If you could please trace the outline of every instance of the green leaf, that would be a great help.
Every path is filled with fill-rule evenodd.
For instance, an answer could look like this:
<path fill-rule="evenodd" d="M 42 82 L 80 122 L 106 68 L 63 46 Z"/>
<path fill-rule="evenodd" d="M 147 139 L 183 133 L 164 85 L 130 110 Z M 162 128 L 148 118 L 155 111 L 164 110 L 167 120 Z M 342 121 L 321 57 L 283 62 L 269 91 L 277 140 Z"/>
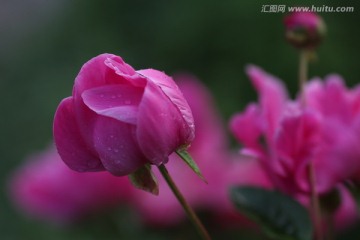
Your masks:
<path fill-rule="evenodd" d="M 151 169 L 151 165 L 147 164 L 145 165 L 129 175 L 129 178 L 135 187 L 140 189 L 151 193 L 158 196 L 159 192 L 158 183 L 156 178 Z"/>
<path fill-rule="evenodd" d="M 180 150 L 176 150 L 176 152 L 181 159 L 197 174 L 200 178 L 201 179 L 206 183 L 207 183 L 206 179 L 203 176 L 199 168 L 188 152 L 184 149 L 178 149 Z"/>
<path fill-rule="evenodd" d="M 306 209 L 295 200 L 279 192 L 267 190 L 255 187 L 244 186 L 240 187 L 235 187 L 231 189 L 231 199 L 239 211 L 261 225 L 266 234 L 275 239 L 290 240 L 311 240 L 313 233 L 312 224 L 310 218 Z"/>

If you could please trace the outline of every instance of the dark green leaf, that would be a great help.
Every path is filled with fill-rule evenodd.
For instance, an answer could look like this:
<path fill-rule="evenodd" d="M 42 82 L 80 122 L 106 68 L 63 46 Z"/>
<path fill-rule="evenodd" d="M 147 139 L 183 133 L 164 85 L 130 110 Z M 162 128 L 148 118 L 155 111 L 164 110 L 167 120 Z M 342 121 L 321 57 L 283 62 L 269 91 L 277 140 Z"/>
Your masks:
<path fill-rule="evenodd" d="M 231 189 L 231 199 L 239 211 L 258 223 L 262 226 L 266 234 L 276 239 L 291 240 L 311 240 L 313 232 L 312 225 L 307 210 L 295 200 L 279 192 L 267 190 L 255 187 L 241 186 L 243 187 L 235 187 Z"/>
<path fill-rule="evenodd" d="M 129 175 L 129 177 L 132 183 L 135 187 L 140 189 L 151 193 L 158 196 L 159 192 L 158 183 L 156 178 L 151 169 L 151 165 L 147 164 L 137 170 L 133 173 Z"/>
<path fill-rule="evenodd" d="M 176 150 L 176 152 L 181 159 L 199 176 L 203 181 L 207 183 L 206 179 L 203 176 L 199 168 L 188 152 L 184 149 L 180 149 L 182 150 Z"/>

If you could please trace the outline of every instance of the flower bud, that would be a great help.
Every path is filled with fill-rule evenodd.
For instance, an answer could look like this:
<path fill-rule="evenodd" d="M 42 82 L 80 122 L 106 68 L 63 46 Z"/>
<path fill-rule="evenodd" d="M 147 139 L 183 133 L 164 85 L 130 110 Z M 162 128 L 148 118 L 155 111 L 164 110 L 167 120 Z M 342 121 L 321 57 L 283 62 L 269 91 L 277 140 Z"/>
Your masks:
<path fill-rule="evenodd" d="M 54 118 L 54 137 L 57 149 L 63 161 L 73 170 L 83 172 L 102 171 L 106 170 L 117 176 L 122 176 L 130 174 L 146 164 L 153 164 L 158 166 L 167 163 L 169 155 L 175 151 L 189 145 L 194 137 L 194 125 L 191 110 L 178 87 L 172 79 L 164 73 L 153 69 L 148 69 L 135 71 L 132 67 L 124 62 L 121 57 L 111 54 L 102 54 L 85 63 L 75 80 L 72 96 L 63 99 L 59 105 Z"/>
<path fill-rule="evenodd" d="M 294 12 L 284 18 L 285 32 L 286 30 L 285 36 L 288 42 L 297 48 L 302 49 L 313 49 L 317 47 L 322 41 L 326 31 L 326 26 L 323 20 L 320 16 L 315 13 L 311 12 Z"/>

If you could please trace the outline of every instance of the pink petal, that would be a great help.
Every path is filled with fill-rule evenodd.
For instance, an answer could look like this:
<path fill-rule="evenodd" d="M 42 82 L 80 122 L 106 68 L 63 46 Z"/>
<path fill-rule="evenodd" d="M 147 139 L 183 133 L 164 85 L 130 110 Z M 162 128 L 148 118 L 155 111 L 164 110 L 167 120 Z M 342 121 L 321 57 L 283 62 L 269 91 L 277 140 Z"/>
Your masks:
<path fill-rule="evenodd" d="M 355 86 L 350 92 L 352 116 L 354 120 L 355 119 L 359 118 L 360 114 L 360 85 Z"/>
<path fill-rule="evenodd" d="M 137 138 L 141 149 L 150 162 L 154 164 L 159 165 L 168 161 L 168 156 L 178 148 L 184 145 L 188 144 L 189 129 L 177 108 L 161 90 L 160 88 L 153 83 L 149 81 L 144 93 L 139 109 L 137 129 Z"/>
<path fill-rule="evenodd" d="M 302 29 L 305 28 L 305 29 L 310 31 L 311 32 L 316 31 L 322 21 L 320 17 L 320 16 L 313 12 L 293 12 L 285 17 L 284 19 L 284 23 L 287 29 L 294 29 L 298 28 Z"/>
<path fill-rule="evenodd" d="M 337 118 L 345 123 L 350 123 L 352 115 L 352 107 L 350 99 L 350 95 L 346 87 L 343 79 L 338 75 L 330 75 L 325 78 L 326 84 L 326 95 L 327 107 L 325 115 Z M 328 107 L 331 106 L 331 108 Z"/>
<path fill-rule="evenodd" d="M 306 105 L 316 109 L 319 110 L 322 108 L 322 100 L 324 97 L 324 82 L 319 78 L 314 78 L 307 82 L 304 89 L 304 94 L 306 101 Z M 300 97 L 298 95 L 298 101 L 300 101 Z"/>
<path fill-rule="evenodd" d="M 93 139 L 93 132 L 95 123 L 98 116 L 95 112 L 88 108 L 82 100 L 78 101 L 73 101 L 74 103 L 75 120 L 77 123 L 78 128 L 84 142 L 85 142 L 86 146 L 94 146 Z M 93 151 L 93 155 L 97 155 L 96 151 L 92 148 L 88 150 Z"/>
<path fill-rule="evenodd" d="M 260 138 L 262 133 L 261 118 L 261 113 L 257 104 L 249 104 L 244 113 L 237 114 L 231 118 L 230 123 L 230 129 L 239 142 L 247 148 L 251 148 L 260 151 L 262 149 L 259 143 Z"/>
<path fill-rule="evenodd" d="M 168 76 L 164 73 L 157 70 L 151 69 L 147 69 L 143 70 L 136 71 L 140 74 L 146 77 L 156 84 L 156 85 L 160 87 L 163 92 L 176 107 L 181 114 L 187 125 L 189 127 L 187 141 L 189 142 L 193 141 L 195 128 L 194 121 L 190 108 L 187 102 L 182 93 L 176 84 L 172 79 L 172 78 Z"/>
<path fill-rule="evenodd" d="M 325 84 L 318 82 L 311 83 L 307 86 L 306 90 L 307 94 L 306 95 L 307 99 L 306 99 L 310 106 L 314 107 L 322 113 L 325 117 L 329 117 L 333 120 L 340 121 L 347 124 L 351 123 L 352 118 L 353 114 L 353 107 L 351 103 L 351 97 L 341 77 L 336 75 L 331 75 L 326 78 Z"/>
<path fill-rule="evenodd" d="M 117 74 L 125 76 L 131 76 L 136 75 L 136 73 L 134 69 L 131 66 L 124 62 L 122 58 L 118 56 L 112 55 L 107 55 L 106 58 L 105 62 L 104 60 L 105 65 L 114 70 Z"/>
<path fill-rule="evenodd" d="M 352 225 L 356 224 L 358 220 L 358 211 L 357 204 L 351 193 L 345 187 L 340 185 L 338 189 L 339 189 L 341 197 L 341 204 L 339 208 L 336 211 L 334 215 L 334 219 L 336 228 L 340 230 L 346 229 Z"/>
<path fill-rule="evenodd" d="M 304 190 L 308 190 L 309 184 L 308 186 L 309 180 L 307 167 L 310 161 L 314 161 L 318 158 L 318 154 L 320 150 L 320 146 L 322 138 L 322 130 L 319 117 L 314 113 L 306 111 L 298 115 L 285 117 L 281 124 L 281 127 L 276 139 L 276 145 L 278 157 L 280 163 L 286 171 L 289 176 L 296 179 L 298 185 Z"/>
<path fill-rule="evenodd" d="M 74 89 L 73 93 L 74 97 L 79 97 L 85 90 L 98 87 L 105 85 L 117 84 L 126 83 L 130 83 L 135 86 L 144 86 L 146 82 L 146 79 L 137 74 L 133 68 L 129 65 L 124 62 L 121 57 L 111 54 L 102 54 L 93 58 L 83 65 L 75 81 Z"/>
<path fill-rule="evenodd" d="M 265 72 L 261 69 L 255 66 L 251 65 L 246 67 L 246 71 L 253 84 L 258 92 L 260 100 L 261 109 L 266 119 L 265 123 L 267 124 L 266 128 L 268 129 L 268 138 L 271 139 L 275 133 L 275 130 L 279 122 L 283 109 L 288 98 L 286 90 L 284 86 L 281 81 L 277 78 Z"/>
<path fill-rule="evenodd" d="M 318 190 L 323 192 L 330 190 L 337 182 L 352 178 L 360 168 L 360 150 L 358 146 L 359 144 L 359 132 L 354 128 L 350 128 L 347 126 L 332 122 L 326 122 L 325 125 L 324 136 L 325 148 L 322 157 L 315 162 Z"/>
<path fill-rule="evenodd" d="M 146 160 L 139 147 L 136 141 L 135 125 L 124 123 L 111 118 L 99 116 L 95 125 L 94 134 L 94 141 L 95 147 L 106 170 L 114 175 L 121 176 L 126 175 L 131 173 L 141 166 L 145 164 Z"/>
<path fill-rule="evenodd" d="M 140 88 L 134 87 L 130 85 L 122 85 L 119 84 L 115 85 L 108 85 L 87 90 L 83 92 L 82 97 L 84 101 L 85 105 L 98 114 L 109 117 L 128 123 L 136 124 L 137 116 L 137 112 L 138 106 L 142 96 L 143 90 L 144 89 Z"/>
<path fill-rule="evenodd" d="M 73 97 L 68 97 L 61 102 L 55 114 L 54 125 L 53 129 L 55 142 L 59 153 L 64 162 L 72 169 L 79 172 L 88 171 L 99 171 L 104 170 L 104 168 L 97 156 L 93 154 L 91 150 L 86 145 L 80 133 L 74 114 Z"/>

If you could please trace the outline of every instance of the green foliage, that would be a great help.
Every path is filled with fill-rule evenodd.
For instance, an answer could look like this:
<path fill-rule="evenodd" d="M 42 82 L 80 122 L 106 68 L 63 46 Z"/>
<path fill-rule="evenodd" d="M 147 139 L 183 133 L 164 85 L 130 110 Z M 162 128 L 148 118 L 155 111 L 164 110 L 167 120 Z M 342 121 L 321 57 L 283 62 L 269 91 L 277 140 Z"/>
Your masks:
<path fill-rule="evenodd" d="M 313 231 L 311 222 L 306 209 L 293 199 L 277 191 L 272 191 L 254 187 L 242 186 L 244 187 L 235 187 L 231 189 L 231 199 L 239 211 L 258 223 L 270 237 L 283 240 L 311 240 Z"/>
<path fill-rule="evenodd" d="M 206 179 L 205 179 L 200 170 L 198 166 L 189 153 L 184 149 L 179 149 L 181 150 L 177 150 L 176 152 L 181 159 L 199 176 L 203 181 L 207 183 Z"/>
<path fill-rule="evenodd" d="M 129 178 L 135 187 L 153 194 L 158 196 L 159 192 L 159 189 L 157 180 L 151 169 L 151 165 L 150 164 L 146 164 L 138 169 L 133 173 L 129 175 Z"/>

